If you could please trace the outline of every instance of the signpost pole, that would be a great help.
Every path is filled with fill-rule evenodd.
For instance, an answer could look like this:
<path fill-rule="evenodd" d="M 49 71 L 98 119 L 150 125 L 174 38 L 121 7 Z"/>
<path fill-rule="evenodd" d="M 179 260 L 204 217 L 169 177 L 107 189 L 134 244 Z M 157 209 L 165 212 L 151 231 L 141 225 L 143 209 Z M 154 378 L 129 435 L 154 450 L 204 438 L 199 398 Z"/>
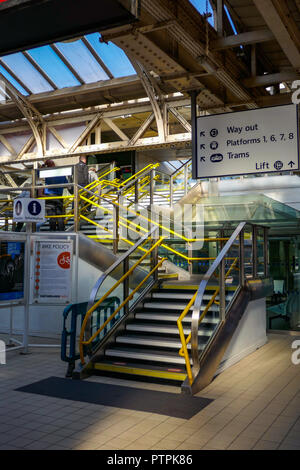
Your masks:
<path fill-rule="evenodd" d="M 24 317 L 23 340 L 23 354 L 28 354 L 29 334 L 29 320 L 30 322 L 29 313 L 30 291 L 31 280 L 30 277 L 31 241 L 31 224 L 26 224 L 26 234 L 25 253 L 24 276 Z"/>
<path fill-rule="evenodd" d="M 198 169 L 197 148 L 197 97 L 199 93 L 199 91 L 195 90 L 193 90 L 189 92 L 191 99 L 191 112 L 192 134 L 192 178 L 195 179 L 198 177 Z"/>

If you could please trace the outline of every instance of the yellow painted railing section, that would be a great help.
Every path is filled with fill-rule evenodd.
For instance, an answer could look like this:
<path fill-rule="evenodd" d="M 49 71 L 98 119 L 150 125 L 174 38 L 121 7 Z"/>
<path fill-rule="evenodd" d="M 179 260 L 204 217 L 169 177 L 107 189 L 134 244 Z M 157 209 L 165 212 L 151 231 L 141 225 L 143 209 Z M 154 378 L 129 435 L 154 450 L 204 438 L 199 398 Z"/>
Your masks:
<path fill-rule="evenodd" d="M 87 312 L 83 321 L 80 334 L 79 343 L 80 360 L 83 365 L 85 364 L 84 355 L 84 345 L 88 345 L 92 343 L 95 339 L 111 321 L 124 306 L 132 299 L 134 295 L 143 285 L 150 276 L 160 267 L 164 260 L 164 258 L 159 261 L 158 263 L 129 295 L 119 306 L 113 313 L 88 340 L 84 341 L 84 336 L 87 324 L 88 321 L 92 314 L 103 301 L 121 284 L 126 280 L 148 255 L 163 242 L 163 238 L 158 239 L 136 263 L 106 292 Z"/>
<path fill-rule="evenodd" d="M 185 358 L 187 374 L 190 384 L 192 384 L 193 380 L 193 376 L 192 371 L 188 349 L 188 345 L 191 340 L 191 331 L 186 339 L 185 337 L 182 322 L 194 304 L 197 296 L 197 290 L 192 298 L 183 311 L 177 321 L 178 328 L 181 342 L 182 346 L 179 351 L 179 355 Z M 199 326 L 207 314 L 211 306 L 215 301 L 216 298 L 220 290 L 220 286 L 215 291 L 205 308 L 199 319 Z M 234 260 L 232 263 L 225 276 L 225 279 L 227 279 L 238 262 L 238 258 L 234 258 Z"/>

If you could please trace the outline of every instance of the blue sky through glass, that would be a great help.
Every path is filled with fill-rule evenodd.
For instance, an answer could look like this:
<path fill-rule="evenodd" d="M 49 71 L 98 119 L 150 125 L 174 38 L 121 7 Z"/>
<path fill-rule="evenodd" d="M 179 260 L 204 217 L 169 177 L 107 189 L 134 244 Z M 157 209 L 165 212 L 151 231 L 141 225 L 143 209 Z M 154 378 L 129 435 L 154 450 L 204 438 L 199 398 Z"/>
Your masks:
<path fill-rule="evenodd" d="M 59 49 L 74 68 L 85 83 L 91 83 L 96 82 L 102 80 L 106 80 L 109 78 L 102 68 L 81 40 L 68 43 L 58 43 L 56 44 Z"/>
<path fill-rule="evenodd" d="M 230 23 L 232 27 L 235 34 L 237 34 L 237 31 L 232 19 L 227 7 L 226 8 L 226 4 L 224 8 Z"/>
<path fill-rule="evenodd" d="M 86 34 L 86 38 L 101 58 L 113 75 L 113 76 L 117 78 L 136 74 L 134 69 L 126 55 L 123 50 L 118 47 L 110 42 L 108 44 L 104 43 L 100 43 L 100 33 Z"/>
<path fill-rule="evenodd" d="M 81 85 L 65 65 L 55 52 L 52 50 L 50 46 L 44 46 L 42 47 L 38 47 L 29 51 L 30 55 L 47 74 L 57 86 L 59 88 Z"/>
<path fill-rule="evenodd" d="M 200 14 L 202 14 L 206 13 L 208 6 L 208 12 L 212 14 L 213 15 L 213 11 L 211 7 L 210 2 L 205 0 L 189 0 L 192 5 L 198 10 Z M 208 20 L 211 25 L 213 26 L 214 24 L 213 16 L 212 15 Z"/>
<path fill-rule="evenodd" d="M 30 63 L 22 53 L 17 53 L 6 56 L 3 56 L 2 59 L 16 75 L 20 77 L 23 83 L 34 93 L 39 93 L 53 90 L 52 87 Z"/>
<path fill-rule="evenodd" d="M 27 96 L 28 94 L 18 82 L 2 67 L 2 65 L 0 65 L 0 73 L 2 73 L 10 82 L 20 93 Z"/>

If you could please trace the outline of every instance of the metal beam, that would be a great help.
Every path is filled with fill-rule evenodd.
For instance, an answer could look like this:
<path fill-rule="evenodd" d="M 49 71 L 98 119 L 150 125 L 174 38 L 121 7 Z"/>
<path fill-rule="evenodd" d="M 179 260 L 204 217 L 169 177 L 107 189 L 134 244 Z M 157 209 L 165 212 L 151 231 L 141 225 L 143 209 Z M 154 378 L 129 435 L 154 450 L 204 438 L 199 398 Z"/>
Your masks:
<path fill-rule="evenodd" d="M 103 122 L 105 122 L 121 139 L 122 140 L 127 142 L 128 141 L 128 137 L 111 119 L 107 118 L 103 118 Z"/>
<path fill-rule="evenodd" d="M 210 48 L 212 50 L 223 50 L 231 48 L 259 43 L 271 41 L 275 39 L 274 35 L 271 31 L 267 30 L 256 30 L 258 31 L 253 31 L 220 38 L 215 41 L 212 41 Z"/>
<path fill-rule="evenodd" d="M 173 114 L 178 121 L 187 131 L 188 132 L 192 132 L 192 127 L 189 123 L 175 108 L 169 107 L 169 111 Z"/>
<path fill-rule="evenodd" d="M 291 20 L 291 18 L 282 18 L 271 0 L 252 0 L 261 15 L 265 21 L 269 28 L 273 33 L 280 46 L 289 60 L 293 67 L 300 68 L 300 52 L 298 48 L 292 38 L 285 24 L 287 22 Z"/>
<path fill-rule="evenodd" d="M 98 63 L 100 66 L 105 72 L 110 79 L 113 79 L 114 77 L 110 70 L 109 69 L 98 54 L 85 37 L 82 37 L 81 40 Z"/>
<path fill-rule="evenodd" d="M 6 70 L 17 83 L 30 95 L 32 94 L 32 90 L 29 89 L 25 84 L 13 71 L 2 59 L 0 59 L 0 63 L 2 67 Z"/>
<path fill-rule="evenodd" d="M 158 134 L 162 141 L 164 141 L 166 137 L 166 131 L 164 119 L 164 114 L 163 110 L 164 100 L 163 94 L 156 83 L 153 78 L 139 61 L 135 60 L 133 57 L 129 56 L 129 58 L 139 77 L 143 85 L 151 104 L 155 117 L 158 130 Z"/>
<path fill-rule="evenodd" d="M 137 131 L 133 137 L 132 137 L 128 143 L 128 147 L 129 146 L 135 145 L 135 144 L 139 138 L 141 138 L 146 131 L 149 127 L 155 118 L 154 114 L 152 111 L 151 113 L 146 119 L 141 126 Z"/>
<path fill-rule="evenodd" d="M 292 81 L 296 80 L 300 78 L 299 74 L 293 71 L 284 72 L 272 74 L 266 74 L 261 76 L 257 76 L 249 78 L 242 80 L 243 85 L 249 88 L 262 87 L 266 87 L 281 83 L 285 81 Z"/>
<path fill-rule="evenodd" d="M 217 0 L 217 30 L 218 36 L 222 37 L 224 33 L 224 0 Z"/>
<path fill-rule="evenodd" d="M 42 157 L 46 150 L 46 124 L 42 116 L 39 112 L 10 82 L 4 75 L 0 73 L 0 78 L 5 85 L 5 91 L 7 94 L 15 104 L 26 119 L 33 133 L 37 146 L 39 156 Z"/>
<path fill-rule="evenodd" d="M 67 151 L 68 154 L 71 155 L 76 152 L 76 150 L 87 137 L 92 130 L 98 125 L 102 117 L 102 113 L 97 113 L 97 115 L 93 118 L 89 124 L 79 137 L 76 140 L 69 148 Z"/>
<path fill-rule="evenodd" d="M 17 152 L 16 151 L 8 141 L 4 135 L 0 135 L 0 140 L 1 142 L 9 152 L 10 153 L 12 157 L 16 158 L 17 154 Z"/>
<path fill-rule="evenodd" d="M 64 55 L 55 44 L 50 45 L 50 46 L 52 49 L 58 56 L 62 61 L 64 64 L 70 71 L 77 80 L 79 83 L 83 85 L 85 83 L 84 81 L 75 69 L 66 58 Z"/>

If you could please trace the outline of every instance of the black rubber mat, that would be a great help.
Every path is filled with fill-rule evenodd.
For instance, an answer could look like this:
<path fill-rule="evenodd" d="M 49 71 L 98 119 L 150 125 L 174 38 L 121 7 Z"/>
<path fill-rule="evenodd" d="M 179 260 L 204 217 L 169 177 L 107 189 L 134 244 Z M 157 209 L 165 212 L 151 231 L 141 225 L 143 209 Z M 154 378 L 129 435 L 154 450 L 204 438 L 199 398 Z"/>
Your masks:
<path fill-rule="evenodd" d="M 70 400 L 140 411 L 159 414 L 186 419 L 190 418 L 200 411 L 213 401 L 210 399 L 185 395 L 122 386 L 84 381 L 80 381 L 54 377 L 50 377 L 41 381 L 16 389 L 16 391 L 43 395 Z"/>

